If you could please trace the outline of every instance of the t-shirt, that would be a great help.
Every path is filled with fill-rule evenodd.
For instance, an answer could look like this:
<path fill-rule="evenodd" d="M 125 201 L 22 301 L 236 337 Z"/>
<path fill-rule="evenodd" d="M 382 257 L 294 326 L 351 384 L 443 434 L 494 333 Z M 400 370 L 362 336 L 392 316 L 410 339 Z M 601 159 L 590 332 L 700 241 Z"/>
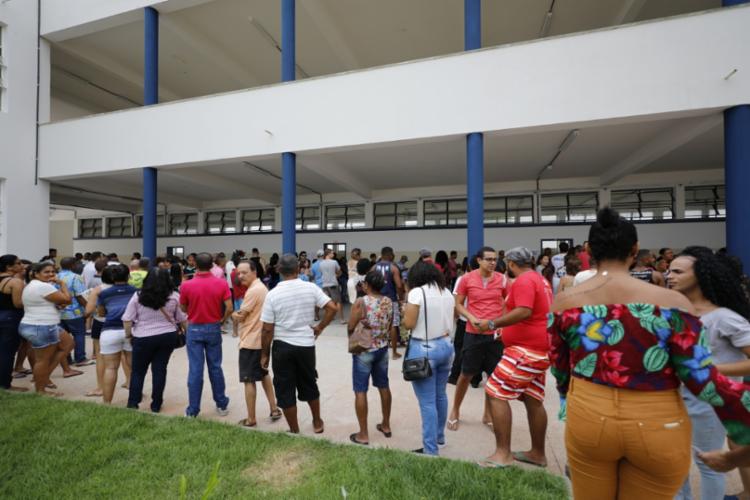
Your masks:
<path fill-rule="evenodd" d="M 236 267 L 233 261 L 229 259 L 226 263 L 224 268 L 226 280 L 229 287 L 232 288 L 235 286 L 234 282 L 234 278 L 232 274 Z"/>
<path fill-rule="evenodd" d="M 412 331 L 411 338 L 420 339 L 433 339 L 452 333 L 454 329 L 454 319 L 455 299 L 449 289 L 441 289 L 433 285 L 427 285 L 410 290 L 407 299 L 407 303 L 419 306 L 419 312 L 416 325 Z M 429 332 L 425 332 L 425 309 L 426 313 Z M 427 300 L 426 308 L 424 304 L 425 296 Z"/>
<path fill-rule="evenodd" d="M 566 253 L 560 253 L 551 257 L 551 262 L 554 267 L 556 275 L 560 277 L 565 274 L 565 259 Z"/>
<path fill-rule="evenodd" d="M 464 276 L 460 276 L 459 278 L 458 276 L 456 283 L 454 287 L 453 294 L 457 296 L 457 291 L 462 280 Z M 459 319 L 465 322 L 467 322 L 467 317 L 466 319 L 463 315 L 459 315 Z M 466 300 L 464 303 L 464 307 L 466 307 L 468 302 Z"/>
<path fill-rule="evenodd" d="M 210 271 L 210 272 L 213 276 L 221 279 L 225 279 L 225 274 L 223 269 L 214 263 Z"/>
<path fill-rule="evenodd" d="M 714 363 L 719 364 L 733 363 L 746 360 L 747 356 L 741 351 L 742 348 L 750 346 L 750 323 L 744 318 L 732 310 L 722 307 L 701 316 L 701 321 L 706 331 Z M 735 380 L 741 381 L 743 377 L 729 377 Z"/>
<path fill-rule="evenodd" d="M 166 333 L 174 332 L 178 329 L 176 325 L 187 320 L 185 313 L 179 308 L 179 293 L 173 292 L 168 299 L 165 305 L 160 309 L 154 309 L 140 304 L 138 293 L 133 294 L 127 305 L 126 309 L 122 317 L 122 321 L 134 321 L 132 332 L 134 337 L 140 338 L 154 336 Z M 164 313 L 160 310 L 163 309 Z"/>
<path fill-rule="evenodd" d="M 577 254 L 578 259 L 581 261 L 581 265 L 580 269 L 583 271 L 591 269 L 590 268 L 590 257 L 587 251 L 582 251 Z"/>
<path fill-rule="evenodd" d="M 322 275 L 320 269 L 320 265 L 323 260 L 319 259 L 312 264 L 311 268 L 311 272 L 314 283 L 321 288 L 323 286 Z"/>
<path fill-rule="evenodd" d="M 137 289 L 141 289 L 143 285 L 143 282 L 148 273 L 147 271 L 138 269 L 140 270 L 131 271 L 129 276 L 128 283 L 130 285 Z"/>
<path fill-rule="evenodd" d="M 72 298 L 71 304 L 62 309 L 60 315 L 62 320 L 82 318 L 84 315 L 84 308 L 76 297 L 82 296 L 86 290 L 83 280 L 79 275 L 69 270 L 64 270 L 58 273 L 58 279 L 64 282 Z"/>
<path fill-rule="evenodd" d="M 97 285 L 91 283 L 92 279 L 97 273 L 94 261 L 89 261 L 84 267 L 81 275 L 85 286 L 88 288 L 92 288 Z"/>
<path fill-rule="evenodd" d="M 21 321 L 22 323 L 32 325 L 55 325 L 60 323 L 60 315 L 55 304 L 44 298 L 58 291 L 56 287 L 50 283 L 44 282 L 37 280 L 33 280 L 23 288 L 22 299 L 24 307 L 24 315 Z"/>
<path fill-rule="evenodd" d="M 338 286 L 338 280 L 336 274 L 340 269 L 338 262 L 332 259 L 325 259 L 319 263 L 319 269 L 322 276 L 322 287 L 334 287 Z"/>
<path fill-rule="evenodd" d="M 528 271 L 518 276 L 511 286 L 506 302 L 507 313 L 518 307 L 525 307 L 532 310 L 532 316 L 516 324 L 504 327 L 502 331 L 502 342 L 506 347 L 517 346 L 547 353 L 550 348 L 550 343 L 547 328 L 548 316 L 552 299 L 552 291 L 548 282 L 536 272 Z"/>
<path fill-rule="evenodd" d="M 132 297 L 136 293 L 136 289 L 130 285 L 115 284 L 109 288 L 101 291 L 98 297 L 97 306 L 104 306 L 106 311 L 105 320 L 102 330 L 118 330 L 123 328 L 122 318 Z"/>
<path fill-rule="evenodd" d="M 479 320 L 492 319 L 502 316 L 505 302 L 504 298 L 507 294 L 507 280 L 505 275 L 494 272 L 485 284 L 480 270 L 475 270 L 462 276 L 462 280 L 456 289 L 456 294 L 466 296 L 468 304 L 467 310 Z M 495 331 L 480 332 L 471 322 L 467 322 L 466 332 L 473 333 L 494 335 Z"/>
<path fill-rule="evenodd" d="M 589 270 L 578 272 L 575 277 L 573 285 L 574 287 L 594 277 L 597 273 L 597 269 L 589 269 Z"/>
<path fill-rule="evenodd" d="M 193 279 L 183 283 L 180 288 L 180 304 L 187 306 L 188 321 L 193 324 L 208 324 L 221 322 L 224 315 L 224 301 L 231 299 L 231 294 L 225 278 L 218 278 L 207 272 L 197 272 Z"/>
<path fill-rule="evenodd" d="M 244 297 L 248 289 L 247 287 L 237 280 L 237 273 L 236 268 L 231 271 L 230 278 L 231 282 L 234 284 L 232 288 L 233 300 L 242 300 Z"/>
<path fill-rule="evenodd" d="M 297 279 L 280 281 L 277 286 L 267 294 L 261 316 L 261 322 L 274 324 L 274 339 L 282 341 L 292 345 L 307 347 L 314 345 L 314 334 L 311 326 L 314 321 L 315 307 L 323 308 L 331 299 L 317 286 Z"/>
<path fill-rule="evenodd" d="M 268 291 L 260 279 L 256 279 L 249 288 L 247 288 L 239 311 L 247 311 L 247 315 L 244 320 L 238 323 L 239 347 L 247 349 L 261 349 L 261 338 L 262 330 L 261 313 Z"/>

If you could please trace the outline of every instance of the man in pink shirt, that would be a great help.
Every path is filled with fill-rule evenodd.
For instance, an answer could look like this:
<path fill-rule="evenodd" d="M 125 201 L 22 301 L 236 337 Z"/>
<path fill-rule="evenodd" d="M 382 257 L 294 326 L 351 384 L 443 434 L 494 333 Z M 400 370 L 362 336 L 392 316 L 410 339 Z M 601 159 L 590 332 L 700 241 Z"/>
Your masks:
<path fill-rule="evenodd" d="M 463 276 L 456 291 L 456 314 L 467 318 L 462 354 L 461 374 L 456 384 L 454 400 L 448 420 L 448 430 L 458 430 L 460 414 L 460 407 L 472 378 L 483 371 L 490 376 L 502 356 L 502 344 L 495 339 L 497 330 L 481 331 L 481 319 L 499 317 L 503 312 L 508 285 L 505 275 L 495 271 L 498 256 L 492 247 L 482 247 L 476 255 L 480 268 Z"/>
<path fill-rule="evenodd" d="M 227 416 L 229 399 L 225 393 L 225 380 L 221 365 L 222 361 L 222 346 L 221 325 L 233 312 L 232 297 L 226 281 L 212 275 L 211 270 L 213 263 L 212 255 L 206 253 L 201 253 L 196 257 L 197 271 L 193 279 L 182 283 L 180 290 L 180 307 L 188 315 L 188 326 L 186 343 L 189 365 L 188 383 L 189 395 L 189 405 L 186 410 L 186 416 L 195 417 L 199 414 L 203 384 L 204 358 L 207 365 L 214 399 L 219 415 Z"/>

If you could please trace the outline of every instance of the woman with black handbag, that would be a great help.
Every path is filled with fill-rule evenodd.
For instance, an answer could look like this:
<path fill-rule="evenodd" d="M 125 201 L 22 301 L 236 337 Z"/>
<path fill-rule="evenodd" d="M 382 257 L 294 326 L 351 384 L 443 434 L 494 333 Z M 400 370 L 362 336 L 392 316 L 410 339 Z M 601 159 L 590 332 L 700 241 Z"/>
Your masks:
<path fill-rule="evenodd" d="M 446 288 L 444 275 L 433 264 L 421 261 L 414 264 L 408 274 L 409 291 L 403 322 L 404 327 L 411 330 L 403 367 L 404 379 L 411 382 L 419 403 L 422 425 L 422 435 L 423 447 L 414 452 L 438 456 L 438 447 L 446 444 L 444 432 L 447 418 L 448 402 L 446 387 L 451 367 L 453 352 L 450 336 L 454 326 L 454 313 L 455 301 L 451 292 Z"/>
<path fill-rule="evenodd" d="M 184 346 L 184 332 L 186 328 L 187 317 L 179 305 L 179 295 L 175 290 L 169 270 L 152 268 L 144 280 L 142 290 L 131 298 L 122 317 L 127 337 L 131 339 L 133 347 L 132 356 L 132 373 L 127 407 L 137 409 L 141 401 L 145 375 L 151 365 L 153 388 L 150 408 L 152 412 L 157 413 L 161 410 L 167 373 L 167 366 L 174 348 Z"/>

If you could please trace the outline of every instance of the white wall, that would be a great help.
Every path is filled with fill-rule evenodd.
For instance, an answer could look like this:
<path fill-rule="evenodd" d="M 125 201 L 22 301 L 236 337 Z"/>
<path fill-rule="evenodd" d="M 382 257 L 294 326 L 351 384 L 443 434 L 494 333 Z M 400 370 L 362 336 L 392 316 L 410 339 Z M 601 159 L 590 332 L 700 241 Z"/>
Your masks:
<path fill-rule="evenodd" d="M 70 235 L 74 234 L 76 221 L 72 220 L 61 220 L 53 221 L 51 220 L 49 224 L 49 246 L 58 250 L 58 256 L 70 256 L 74 255 L 74 242 Z M 31 256 L 37 258 L 42 256 Z"/>
<path fill-rule="evenodd" d="M 7 107 L 0 111 L 0 178 L 4 179 L 0 199 L 1 206 L 0 221 L 0 253 L 12 253 L 37 259 L 48 252 L 49 186 L 44 180 L 35 185 L 35 151 L 37 58 L 37 21 L 36 2 L 26 1 L 0 2 L 0 24 L 4 25 L 3 57 L 6 65 Z M 41 76 L 40 119 L 46 121 L 49 106 L 48 99 L 49 90 L 48 71 L 43 71 Z M 49 51 L 45 44 L 41 53 L 42 69 L 49 68 Z"/>
<path fill-rule="evenodd" d="M 750 73 L 748 51 L 750 44 L 750 5 L 505 46 L 247 90 L 127 110 L 46 125 L 41 128 L 41 174 L 48 179 L 85 174 L 195 162 L 274 155 L 286 151 L 299 152 L 389 143 L 395 141 L 420 141 L 481 131 L 516 133 L 665 118 L 713 110 L 750 102 Z M 740 70 L 728 80 L 723 79 L 734 67 Z"/>
<path fill-rule="evenodd" d="M 349 249 L 359 246 L 366 255 L 372 252 L 379 253 L 382 246 L 392 246 L 398 255 L 405 254 L 412 256 L 421 248 L 456 250 L 463 257 L 466 252 L 466 230 L 462 229 L 404 230 L 313 233 L 297 233 L 297 248 L 312 254 L 326 243 L 346 243 Z M 723 221 L 713 222 L 697 222 L 637 224 L 641 246 L 656 250 L 662 247 L 682 248 L 694 244 L 704 245 L 717 249 L 725 245 Z M 167 246 L 184 246 L 187 253 L 204 251 L 229 253 L 238 248 L 248 251 L 255 246 L 265 255 L 281 251 L 281 234 L 254 234 L 181 237 L 159 237 L 157 244 L 157 251 L 164 254 Z M 566 225 L 558 226 L 485 228 L 485 243 L 498 249 L 506 249 L 516 246 L 525 246 L 533 250 L 539 250 L 541 239 L 573 238 L 577 245 L 588 239 L 589 225 Z M 125 239 L 74 240 L 74 252 L 96 251 L 115 252 L 122 256 L 128 256 L 136 251 L 142 252 L 142 241 L 137 238 Z"/>

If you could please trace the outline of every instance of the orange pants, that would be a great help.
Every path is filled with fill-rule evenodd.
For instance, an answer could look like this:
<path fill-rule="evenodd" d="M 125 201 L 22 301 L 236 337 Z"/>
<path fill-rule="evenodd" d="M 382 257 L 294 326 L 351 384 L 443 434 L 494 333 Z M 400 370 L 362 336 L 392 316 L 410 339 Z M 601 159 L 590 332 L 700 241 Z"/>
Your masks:
<path fill-rule="evenodd" d="M 644 391 L 617 389 L 592 383 L 573 377 L 567 403 L 567 420 L 565 438 L 574 496 L 576 500 L 634 499 L 639 500 L 673 499 L 689 472 L 691 456 L 691 424 L 678 390 Z"/>

